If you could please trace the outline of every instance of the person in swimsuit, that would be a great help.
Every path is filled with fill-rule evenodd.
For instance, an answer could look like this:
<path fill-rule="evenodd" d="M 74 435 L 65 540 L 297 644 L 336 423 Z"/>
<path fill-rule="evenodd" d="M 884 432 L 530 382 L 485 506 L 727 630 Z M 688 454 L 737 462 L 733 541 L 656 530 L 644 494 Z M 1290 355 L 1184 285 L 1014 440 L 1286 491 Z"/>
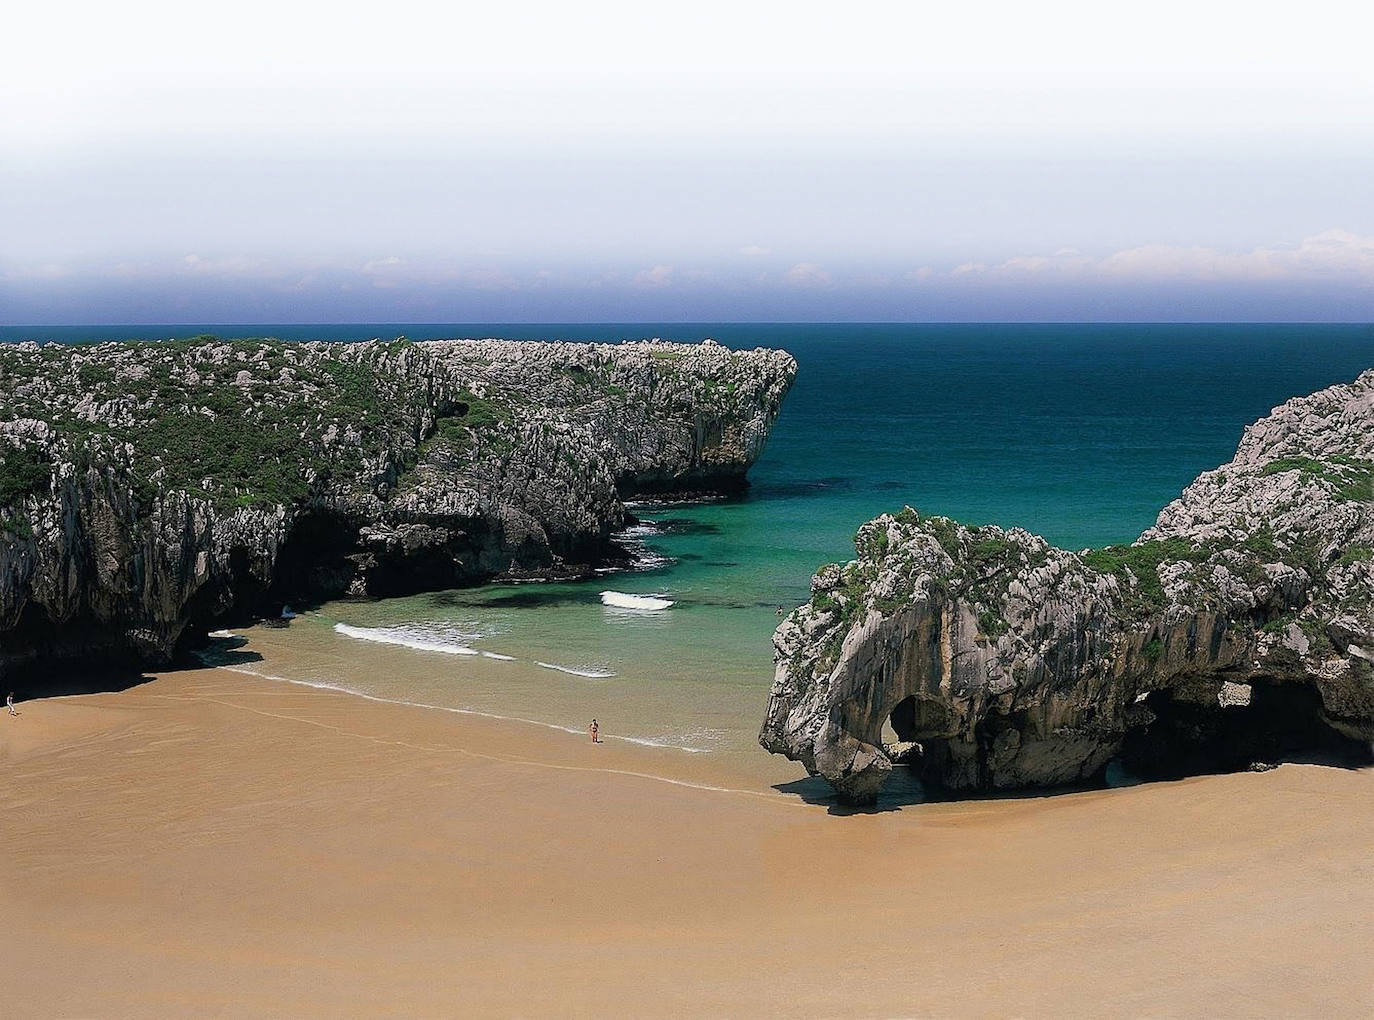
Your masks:
<path fill-rule="evenodd" d="M 14 696 L 12 691 L 7 695 L 6 702 L 6 706 L 9 714 L 13 716 L 18 714 L 14 707 Z"/>
<path fill-rule="evenodd" d="M 589 731 L 593 743 L 599 743 L 599 728 L 597 720 L 595 718 L 590 722 Z"/>

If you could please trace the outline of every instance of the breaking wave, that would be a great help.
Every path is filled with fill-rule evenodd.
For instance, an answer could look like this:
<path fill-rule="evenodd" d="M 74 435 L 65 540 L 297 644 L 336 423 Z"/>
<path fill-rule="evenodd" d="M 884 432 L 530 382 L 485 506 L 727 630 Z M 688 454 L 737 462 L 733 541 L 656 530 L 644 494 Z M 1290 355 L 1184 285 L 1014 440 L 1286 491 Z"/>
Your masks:
<path fill-rule="evenodd" d="M 464 644 L 435 638 L 432 634 L 403 627 L 385 628 L 373 628 L 357 627 L 342 623 L 336 623 L 333 629 L 341 635 L 361 640 L 400 646 L 423 651 L 472 656 L 479 655 L 478 651 Z"/>
<path fill-rule="evenodd" d="M 666 599 L 657 594 L 640 595 L 611 591 L 604 591 L 599 594 L 604 605 L 616 608 L 649 611 L 658 611 L 667 609 L 674 605 L 673 600 Z"/>

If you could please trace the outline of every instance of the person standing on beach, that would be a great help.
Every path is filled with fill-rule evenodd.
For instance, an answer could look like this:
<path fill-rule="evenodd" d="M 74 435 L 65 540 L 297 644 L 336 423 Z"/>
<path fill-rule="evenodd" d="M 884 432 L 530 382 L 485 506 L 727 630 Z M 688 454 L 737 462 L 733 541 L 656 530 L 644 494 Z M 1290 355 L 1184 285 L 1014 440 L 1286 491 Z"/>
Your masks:
<path fill-rule="evenodd" d="M 6 705 L 8 712 L 11 716 L 15 716 L 18 714 L 14 707 L 14 697 L 13 692 L 9 692 L 6 699 Z"/>
<path fill-rule="evenodd" d="M 597 720 L 594 718 L 591 722 L 588 729 L 593 743 L 599 743 L 599 728 Z"/>

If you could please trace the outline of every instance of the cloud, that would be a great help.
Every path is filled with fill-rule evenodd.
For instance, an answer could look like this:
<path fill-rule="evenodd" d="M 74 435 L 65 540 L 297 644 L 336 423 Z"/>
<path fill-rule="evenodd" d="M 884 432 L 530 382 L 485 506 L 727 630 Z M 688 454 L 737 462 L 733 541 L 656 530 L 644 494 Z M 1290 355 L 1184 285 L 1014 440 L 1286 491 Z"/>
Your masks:
<path fill-rule="evenodd" d="M 1335 276 L 1350 276 L 1374 279 L 1374 238 L 1362 237 L 1346 231 L 1333 229 L 1305 238 L 1295 246 L 1258 247 L 1245 253 L 1224 253 L 1210 248 L 1149 245 L 1117 252 L 1103 261 L 1102 270 L 1110 275 L 1166 279 L 1184 278 L 1225 281 L 1260 281 L 1294 279 L 1317 279 Z"/>
<path fill-rule="evenodd" d="M 756 245 L 747 245 L 739 249 L 739 254 L 748 257 L 758 257 L 767 255 L 771 253 L 771 249 Z"/>
<path fill-rule="evenodd" d="M 633 281 L 634 286 L 649 289 L 656 289 L 671 286 L 674 269 L 670 266 L 660 264 L 648 269 L 641 270 L 634 276 Z"/>
<path fill-rule="evenodd" d="M 388 256 L 383 258 L 370 260 L 362 265 L 360 272 L 365 275 L 374 275 L 393 271 L 405 265 L 405 260 L 396 256 Z"/>
<path fill-rule="evenodd" d="M 814 263 L 804 262 L 793 266 L 783 275 L 787 282 L 795 286 L 816 287 L 826 287 L 832 283 L 832 277 L 830 273 L 820 266 Z"/>
<path fill-rule="evenodd" d="M 993 265 L 970 262 L 955 267 L 948 275 L 993 278 L 1057 278 L 1086 280 L 1256 283 L 1340 279 L 1374 283 L 1374 237 L 1361 236 L 1338 228 L 1309 236 L 1296 244 L 1262 245 L 1245 252 L 1224 252 L 1211 247 L 1150 244 L 1120 250 L 1101 257 L 1087 256 L 1074 249 L 1061 249 L 1051 255 L 1019 255 Z"/>
<path fill-rule="evenodd" d="M 1017 256 L 1006 260 L 995 267 L 997 272 L 1008 274 L 1074 274 L 1090 268 L 1093 264 L 1093 260 L 1074 249 L 1062 249 L 1051 255 Z"/>

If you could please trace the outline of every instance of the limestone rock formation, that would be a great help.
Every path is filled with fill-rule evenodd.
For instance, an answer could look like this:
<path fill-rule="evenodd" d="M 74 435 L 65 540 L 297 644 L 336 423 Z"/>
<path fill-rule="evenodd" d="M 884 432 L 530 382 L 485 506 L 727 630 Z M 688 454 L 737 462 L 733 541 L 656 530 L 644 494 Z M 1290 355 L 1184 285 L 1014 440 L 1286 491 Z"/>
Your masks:
<path fill-rule="evenodd" d="M 507 576 L 575 574 L 617 556 L 609 535 L 626 519 L 623 497 L 643 491 L 737 489 L 762 449 L 796 371 L 785 352 L 649 342 L 609 345 L 483 341 L 293 343 L 198 338 L 192 341 L 76 346 L 23 344 L 0 345 L 0 667 L 18 669 L 78 660 L 159 664 L 226 616 L 270 610 L 288 598 L 428 590 Z"/>
<path fill-rule="evenodd" d="M 863 524 L 856 537 L 857 559 L 816 573 L 810 602 L 789 615 L 774 635 L 776 675 L 759 741 L 828 780 L 846 801 L 871 803 L 896 761 L 911 764 L 927 784 L 954 791 L 982 791 L 1073 783 L 1094 778 L 1118 754 L 1137 772 L 1160 775 L 1249 766 L 1303 748 L 1367 757 L 1374 732 L 1374 377 L 1372 370 L 1355 381 L 1290 401 L 1247 429 L 1233 461 L 1196 479 L 1133 545 L 1068 553 L 1023 530 L 962 525 L 908 509 Z"/>

